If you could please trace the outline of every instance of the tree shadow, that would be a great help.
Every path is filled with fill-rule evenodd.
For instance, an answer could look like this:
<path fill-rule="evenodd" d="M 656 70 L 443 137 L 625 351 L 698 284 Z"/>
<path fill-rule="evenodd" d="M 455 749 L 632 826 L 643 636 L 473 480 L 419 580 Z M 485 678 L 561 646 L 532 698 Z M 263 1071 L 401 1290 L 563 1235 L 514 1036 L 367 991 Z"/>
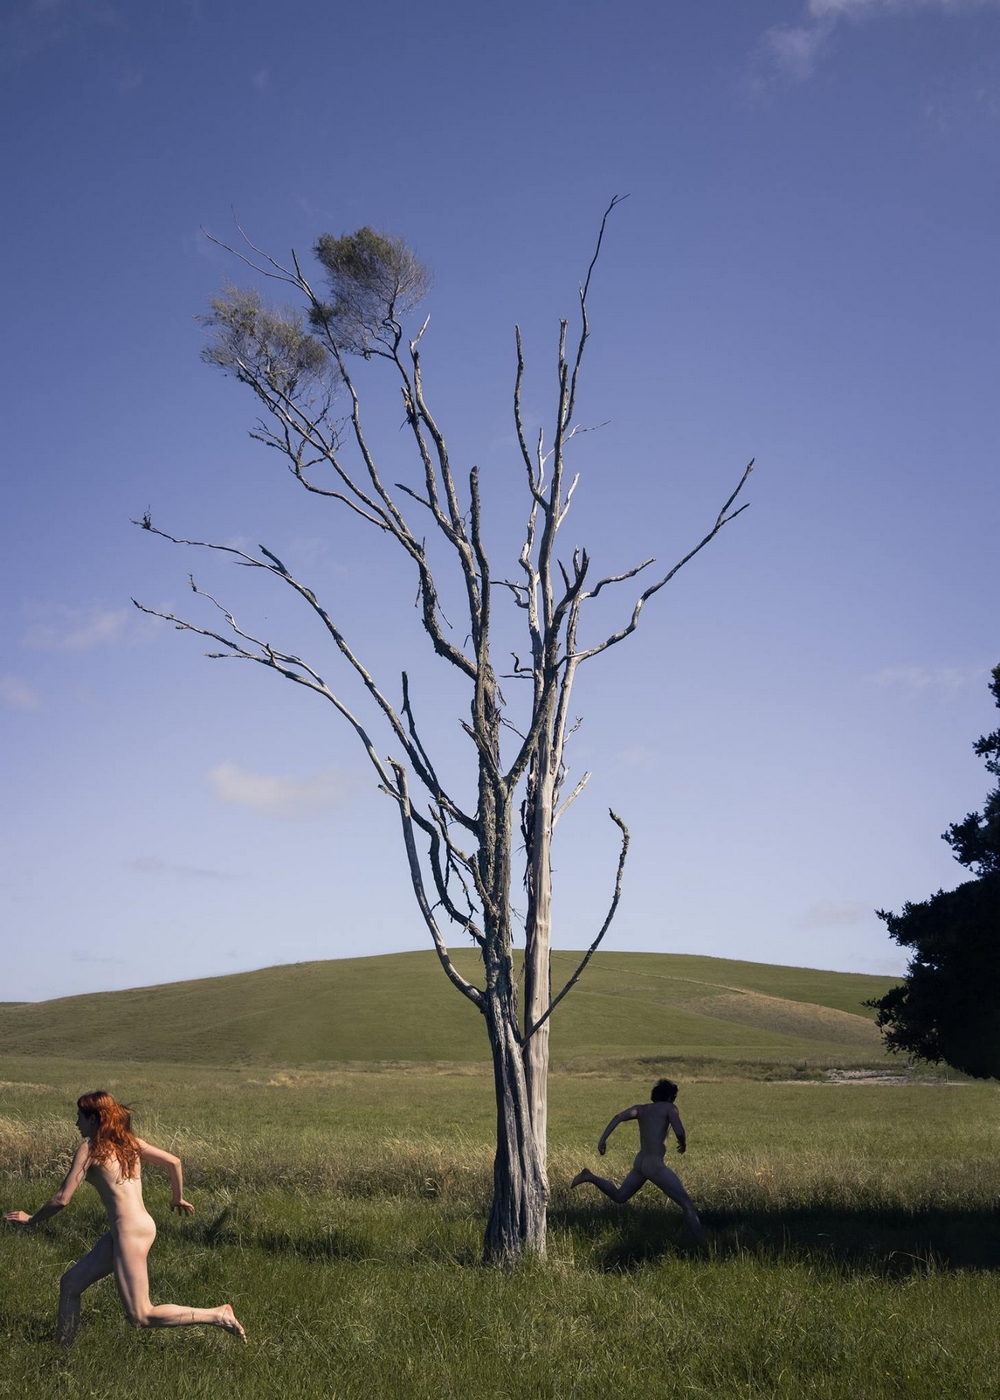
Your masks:
<path fill-rule="evenodd" d="M 312 1233 L 280 1231 L 255 1232 L 252 1239 L 252 1245 L 266 1253 L 278 1256 L 292 1256 L 318 1263 L 343 1261 L 362 1262 L 372 1257 L 372 1251 L 363 1241 L 347 1236 L 336 1230 Z"/>
<path fill-rule="evenodd" d="M 912 1211 L 814 1207 L 746 1211 L 702 1211 L 705 1234 L 705 1257 L 721 1262 L 750 1257 L 765 1262 L 808 1262 L 810 1267 L 897 1279 L 938 1269 L 1000 1270 L 1000 1209 L 931 1207 Z M 583 1205 L 552 1209 L 549 1219 L 554 1226 L 593 1240 L 593 1263 L 606 1271 L 628 1271 L 667 1256 L 690 1255 L 697 1252 L 679 1214 L 669 1208 L 617 1210 L 601 1206 L 589 1210 Z"/>
<path fill-rule="evenodd" d="M 0 1334 L 31 1343 L 55 1342 L 55 1313 L 53 1305 L 52 1316 L 45 1319 L 25 1313 L 17 1312 L 7 1307 L 0 1308 Z"/>
<path fill-rule="evenodd" d="M 293 1256 L 320 1263 L 344 1260 L 356 1262 L 369 1258 L 372 1252 L 363 1242 L 334 1228 L 315 1231 L 269 1229 L 261 1230 L 252 1227 L 246 1211 L 229 1204 L 213 1218 L 190 1232 L 208 1248 L 252 1248 L 277 1256 Z"/>

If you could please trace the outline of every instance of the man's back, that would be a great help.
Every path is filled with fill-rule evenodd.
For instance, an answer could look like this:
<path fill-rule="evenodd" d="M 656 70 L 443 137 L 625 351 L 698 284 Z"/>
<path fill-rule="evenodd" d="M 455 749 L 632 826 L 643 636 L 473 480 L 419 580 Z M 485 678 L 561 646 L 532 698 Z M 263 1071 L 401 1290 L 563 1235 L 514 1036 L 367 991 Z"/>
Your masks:
<path fill-rule="evenodd" d="M 638 1121 L 640 1138 L 640 1150 L 642 1154 L 653 1154 L 662 1158 L 665 1152 L 666 1142 L 671 1126 L 678 1130 L 679 1116 L 673 1103 L 664 1101 L 639 1104 L 634 1107 Z"/>

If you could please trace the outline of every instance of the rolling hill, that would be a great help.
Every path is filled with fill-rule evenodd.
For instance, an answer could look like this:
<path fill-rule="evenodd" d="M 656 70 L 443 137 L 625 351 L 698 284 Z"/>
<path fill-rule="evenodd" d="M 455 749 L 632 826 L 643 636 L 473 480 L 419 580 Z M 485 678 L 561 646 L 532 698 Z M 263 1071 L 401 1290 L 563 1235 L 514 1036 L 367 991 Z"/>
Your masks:
<path fill-rule="evenodd" d="M 483 1063 L 489 1056 L 479 1014 L 445 979 L 432 951 L 277 966 L 247 973 L 31 1003 L 0 1005 L 0 1054 L 224 1065 L 393 1061 Z M 767 965 L 688 955 L 608 952 L 597 954 L 582 980 L 553 1016 L 552 1051 L 554 1065 L 674 1056 L 870 1064 L 882 1058 L 881 1040 L 863 1000 L 883 993 L 892 982 L 889 978 Z M 580 954 L 562 951 L 553 954 L 553 986 L 559 987 L 577 965 Z M 471 950 L 459 950 L 454 959 L 462 972 L 475 981 L 478 961 Z"/>

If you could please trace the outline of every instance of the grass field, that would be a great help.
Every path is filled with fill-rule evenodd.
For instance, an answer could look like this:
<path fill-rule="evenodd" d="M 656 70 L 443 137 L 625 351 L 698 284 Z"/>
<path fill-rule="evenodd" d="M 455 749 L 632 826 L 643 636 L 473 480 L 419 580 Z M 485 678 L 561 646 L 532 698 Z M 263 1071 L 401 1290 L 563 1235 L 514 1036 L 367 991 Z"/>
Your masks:
<path fill-rule="evenodd" d="M 552 1199 L 549 1259 L 507 1274 L 478 1264 L 489 1191 L 493 1084 L 482 1067 L 233 1068 L 86 1062 L 30 1056 L 0 1060 L 0 1193 L 7 1207 L 35 1208 L 52 1189 L 74 1143 L 72 1099 L 83 1089 L 104 1086 L 134 1105 L 139 1132 L 183 1155 L 194 1219 L 169 1217 L 166 1181 L 149 1172 L 146 1193 L 160 1232 L 150 1265 L 154 1300 L 205 1305 L 232 1300 L 251 1337 L 247 1348 L 204 1330 L 133 1333 L 107 1280 L 87 1295 L 80 1339 L 65 1355 L 50 1340 L 58 1276 L 104 1229 L 96 1195 L 84 1186 L 68 1211 L 36 1231 L 3 1234 L 1 1325 L 7 1341 L 0 1394 L 21 1397 L 397 1397 L 687 1397 L 996 1397 L 1000 1391 L 1000 1231 L 996 1088 L 969 1084 L 772 1082 L 727 1077 L 724 1058 L 705 1077 L 683 1082 L 679 1103 L 691 1141 L 686 1158 L 673 1157 L 704 1215 L 708 1248 L 699 1256 L 688 1246 L 678 1212 L 647 1190 L 624 1211 L 566 1183 L 581 1164 L 597 1165 L 594 1141 L 613 1112 L 647 1093 L 648 1078 L 562 1071 L 553 1075 L 550 1110 Z M 605 1162 L 613 1175 L 625 1171 L 635 1144 L 628 1124 L 614 1136 Z"/>
<path fill-rule="evenodd" d="M 480 1014 L 447 983 L 432 951 L 301 964 L 224 977 L 0 1008 L 0 1054 L 33 1054 L 210 1064 L 296 1064 L 381 1061 L 487 1063 L 488 1051 Z M 880 1039 L 864 1001 L 887 991 L 891 979 L 690 956 L 599 952 L 583 980 L 552 1018 L 553 1061 L 581 1068 L 619 1060 L 689 1057 L 807 1062 L 814 1065 L 880 1063 L 884 1058 Z M 581 955 L 558 951 L 553 958 L 554 985 L 567 979 Z M 457 950 L 455 960 L 463 974 L 475 979 L 478 963 L 473 951 Z"/>

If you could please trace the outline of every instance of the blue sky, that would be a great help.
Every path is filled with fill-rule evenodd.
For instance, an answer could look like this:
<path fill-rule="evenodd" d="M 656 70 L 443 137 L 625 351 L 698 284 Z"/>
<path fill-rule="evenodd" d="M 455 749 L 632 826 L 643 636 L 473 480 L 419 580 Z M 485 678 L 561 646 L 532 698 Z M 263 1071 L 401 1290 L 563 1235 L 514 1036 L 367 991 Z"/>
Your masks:
<path fill-rule="evenodd" d="M 198 640 L 142 620 L 128 600 L 191 612 L 186 574 L 341 680 L 312 625 L 257 578 L 168 546 L 128 524 L 145 510 L 172 533 L 276 548 L 319 590 L 389 687 L 405 661 L 443 763 L 462 765 L 461 694 L 427 657 L 412 609 L 413 581 L 380 544 L 304 495 L 247 433 L 255 413 L 246 392 L 199 363 L 198 311 L 239 270 L 200 231 L 232 237 L 232 210 L 258 243 L 281 254 L 367 223 L 405 236 L 434 271 L 424 358 L 429 394 L 458 461 L 482 467 L 496 566 L 514 550 L 523 505 L 510 418 L 515 320 L 527 339 L 526 408 L 539 424 L 552 409 L 556 323 L 574 304 L 606 201 L 622 192 L 596 279 L 580 420 L 608 425 L 578 441 L 581 483 L 566 532 L 611 573 L 652 554 L 669 563 L 701 535 L 752 455 L 751 508 L 650 605 L 639 635 L 581 675 L 572 773 L 593 770 L 590 788 L 559 827 L 557 944 L 585 947 L 604 913 L 617 856 L 606 807 L 621 811 L 634 835 L 624 899 L 608 945 L 891 973 L 905 962 L 872 914 L 962 878 L 938 833 L 983 800 L 987 779 L 970 743 L 996 722 L 985 681 L 997 653 L 997 280 L 1000 3 L 935 0 L 781 0 L 713 3 L 343 4 L 11 0 L 0 23 L 6 151 L 6 461 L 0 682 L 5 806 L 0 908 L 8 934 L 0 999 L 40 998 L 309 959 L 425 946 L 388 801 L 376 792 L 355 740 L 315 699 L 255 669 L 204 660 Z M 375 441 L 393 471 L 412 472 L 394 405 L 367 379 Z"/>

